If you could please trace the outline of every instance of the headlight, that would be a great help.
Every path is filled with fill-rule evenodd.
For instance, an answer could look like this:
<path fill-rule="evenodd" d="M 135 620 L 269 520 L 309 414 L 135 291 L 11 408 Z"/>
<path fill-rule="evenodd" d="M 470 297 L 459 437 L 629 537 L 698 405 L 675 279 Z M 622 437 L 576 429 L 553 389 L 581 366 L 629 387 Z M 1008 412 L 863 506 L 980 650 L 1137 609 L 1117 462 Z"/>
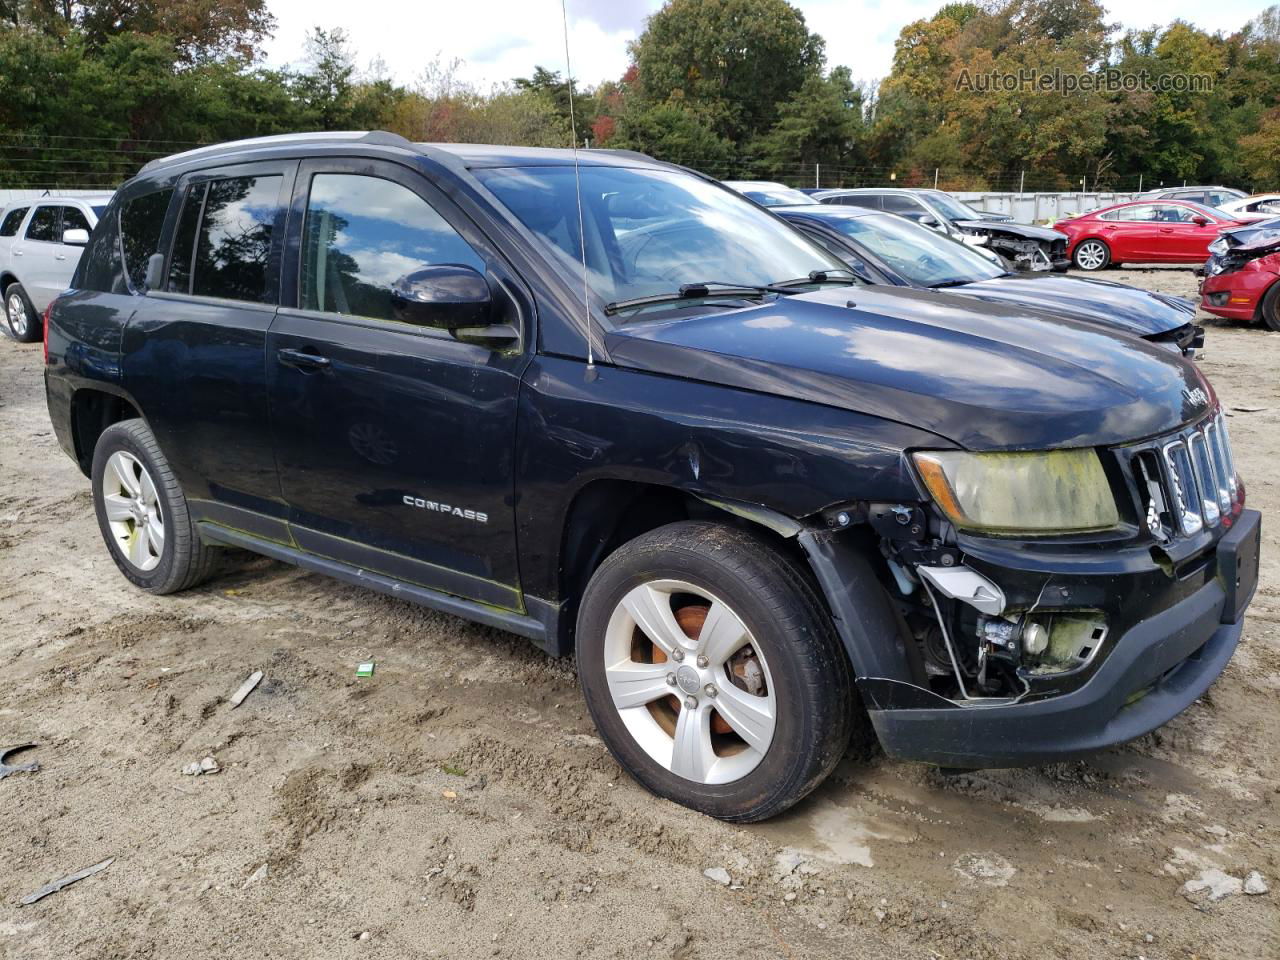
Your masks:
<path fill-rule="evenodd" d="M 1098 456 L 1093 449 L 1032 452 L 971 453 L 960 451 L 930 451 L 913 454 L 915 463 L 925 485 L 938 506 L 957 528 L 987 533 L 1043 535 L 1103 530 L 1116 526 L 1119 520 L 1114 498 Z"/>
<path fill-rule="evenodd" d="M 1226 237 L 1219 237 L 1208 245 L 1208 251 L 1213 254 L 1222 254 L 1226 252 L 1228 248 Z"/>

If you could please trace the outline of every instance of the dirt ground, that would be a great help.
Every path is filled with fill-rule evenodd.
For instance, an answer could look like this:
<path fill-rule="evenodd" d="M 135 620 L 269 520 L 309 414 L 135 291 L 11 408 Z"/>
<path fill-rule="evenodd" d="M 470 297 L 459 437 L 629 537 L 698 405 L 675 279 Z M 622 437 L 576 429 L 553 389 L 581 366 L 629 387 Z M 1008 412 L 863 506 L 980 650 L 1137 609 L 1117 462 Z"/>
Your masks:
<path fill-rule="evenodd" d="M 518 639 L 262 559 L 179 597 L 154 598 L 132 589 L 116 571 L 98 535 L 87 482 L 56 446 L 45 411 L 39 345 L 0 344 L 0 745 L 39 742 L 12 762 L 39 761 L 41 770 L 0 779 L 0 956 L 32 958 L 564 958 L 1159 958 L 1249 960 L 1280 957 L 1280 520 L 1280 335 L 1240 325 L 1212 325 L 1201 365 L 1231 409 L 1234 445 L 1253 505 L 1267 514 L 1262 580 L 1237 656 L 1207 696 L 1161 731 L 1085 762 L 947 777 L 920 765 L 849 756 L 826 785 L 790 814 L 762 826 L 728 826 L 651 797 L 622 773 L 593 733 L 570 662 L 553 662 Z M 1107 276 L 1187 295 L 1195 289 L 1190 270 L 1132 270 Z M 18 900 L 53 879 L 114 856 L 109 869 L 27 907 Z M 1230 892 L 1218 901 L 1184 896 L 1183 883 L 1202 877 Z M 254 668 L 266 678 L 236 711 L 226 701 Z M 221 773 L 184 777 L 184 765 L 215 756 Z M 1258 896 L 1239 890 L 1252 870 L 1272 889 Z M 376 660 L 373 678 L 355 679 L 357 662 Z M 714 867 L 728 871 L 731 887 L 703 876 Z"/>

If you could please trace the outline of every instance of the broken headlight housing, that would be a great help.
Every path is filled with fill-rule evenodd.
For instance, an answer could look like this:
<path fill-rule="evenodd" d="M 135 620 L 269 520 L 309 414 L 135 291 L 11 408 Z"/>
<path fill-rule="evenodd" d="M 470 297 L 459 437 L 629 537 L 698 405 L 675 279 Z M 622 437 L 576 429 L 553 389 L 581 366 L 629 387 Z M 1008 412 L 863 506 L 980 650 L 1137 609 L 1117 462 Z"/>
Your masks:
<path fill-rule="evenodd" d="M 1119 524 L 1116 502 L 1099 457 L 1094 449 L 1045 451 L 976 453 L 961 451 L 922 451 L 912 455 L 917 469 L 934 502 L 958 529 L 990 534 L 1042 536 L 1107 530 Z"/>

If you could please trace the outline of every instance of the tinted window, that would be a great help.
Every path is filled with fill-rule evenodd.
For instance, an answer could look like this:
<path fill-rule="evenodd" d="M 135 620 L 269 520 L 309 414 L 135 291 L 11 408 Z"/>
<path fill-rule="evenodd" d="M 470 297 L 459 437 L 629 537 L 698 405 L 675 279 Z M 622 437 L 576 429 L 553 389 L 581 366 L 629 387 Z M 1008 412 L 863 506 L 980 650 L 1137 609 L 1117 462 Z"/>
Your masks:
<path fill-rule="evenodd" d="M 27 228 L 26 239 L 38 241 L 55 242 L 58 238 L 58 230 L 61 208 L 56 206 L 38 206 Z"/>
<path fill-rule="evenodd" d="M 19 207 L 8 212 L 0 224 L 0 236 L 15 236 L 26 213 L 29 207 Z"/>
<path fill-rule="evenodd" d="M 82 229 L 90 233 L 92 228 L 85 214 L 77 207 L 68 206 L 63 208 L 63 216 L 61 230 L 64 232 L 71 229 Z"/>
<path fill-rule="evenodd" d="M 120 211 L 120 225 L 121 245 L 125 265 L 132 287 L 139 291 L 144 288 L 147 263 L 150 257 L 158 251 L 166 213 L 173 193 L 172 188 L 138 196 L 124 204 Z"/>
<path fill-rule="evenodd" d="M 839 204 L 863 207 L 873 209 L 882 209 L 881 198 L 877 195 L 858 194 L 856 195 L 848 195 L 837 198 Z"/>
<path fill-rule="evenodd" d="M 124 294 L 129 292 L 125 282 L 120 253 L 120 246 L 115 221 L 115 217 L 101 221 L 91 235 L 90 241 L 80 258 L 71 286 L 75 289 L 81 289 Z"/>
<path fill-rule="evenodd" d="M 275 291 L 267 292 L 267 271 L 282 179 L 278 174 L 258 177 L 243 177 L 209 181 L 207 186 L 198 184 L 189 192 L 176 237 L 169 289 L 204 296 L 253 302 L 276 302 Z"/>
<path fill-rule="evenodd" d="M 462 264 L 484 273 L 485 262 L 439 213 L 417 194 L 394 182 L 370 176 L 319 173 L 312 180 L 305 220 L 300 275 L 300 303 L 301 308 L 381 319 L 393 319 L 392 288 L 396 281 L 428 265 Z"/>
<path fill-rule="evenodd" d="M 909 214 L 919 216 L 924 213 L 922 206 L 913 198 L 900 195 L 884 195 L 883 200 L 883 209 L 888 212 L 903 215 Z"/>

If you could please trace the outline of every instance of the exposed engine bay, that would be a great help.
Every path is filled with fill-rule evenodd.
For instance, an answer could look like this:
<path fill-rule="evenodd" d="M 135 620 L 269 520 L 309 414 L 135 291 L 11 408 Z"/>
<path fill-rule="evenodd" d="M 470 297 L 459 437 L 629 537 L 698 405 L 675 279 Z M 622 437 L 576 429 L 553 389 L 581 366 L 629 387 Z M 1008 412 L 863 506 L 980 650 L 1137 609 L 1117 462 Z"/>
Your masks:
<path fill-rule="evenodd" d="M 1019 270 L 1030 271 L 1065 270 L 1069 263 L 1066 256 L 1068 239 L 1066 235 L 1051 229 L 1015 223 L 983 221 L 956 221 L 954 226 L 968 235 L 984 237 L 987 246 L 1007 259 Z"/>

